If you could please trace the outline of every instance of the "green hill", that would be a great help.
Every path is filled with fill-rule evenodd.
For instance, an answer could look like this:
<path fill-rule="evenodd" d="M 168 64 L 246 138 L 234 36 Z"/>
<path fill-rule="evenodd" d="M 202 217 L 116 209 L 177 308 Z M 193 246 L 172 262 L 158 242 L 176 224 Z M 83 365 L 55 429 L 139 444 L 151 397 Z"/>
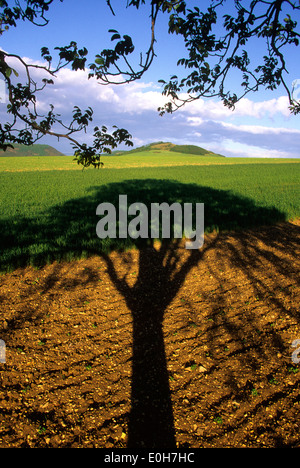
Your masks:
<path fill-rule="evenodd" d="M 209 155 L 213 154 L 204 148 L 193 145 L 177 145 L 169 149 L 172 152 L 177 152 L 187 154 L 194 154 L 202 156 Z"/>
<path fill-rule="evenodd" d="M 180 153 L 186 154 L 190 154 L 202 156 L 217 156 L 224 157 L 223 155 L 217 154 L 195 145 L 176 145 L 172 143 L 168 142 L 163 142 L 159 141 L 161 142 L 156 142 L 136 148 L 131 150 L 126 151 L 116 151 L 112 153 L 115 155 L 126 155 L 144 152 L 157 151 L 157 152 L 164 151 Z"/>
<path fill-rule="evenodd" d="M 51 146 L 43 144 L 36 144 L 29 146 L 24 145 L 14 144 L 14 148 L 9 148 L 5 151 L 0 151 L 0 157 L 17 157 L 40 156 L 64 156 L 64 154 L 60 152 Z"/>

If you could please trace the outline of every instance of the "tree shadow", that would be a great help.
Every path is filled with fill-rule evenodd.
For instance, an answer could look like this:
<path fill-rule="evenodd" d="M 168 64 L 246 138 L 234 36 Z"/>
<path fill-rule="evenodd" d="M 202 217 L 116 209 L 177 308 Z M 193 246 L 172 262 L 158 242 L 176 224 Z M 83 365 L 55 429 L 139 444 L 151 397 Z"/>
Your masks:
<path fill-rule="evenodd" d="M 9 217 L 0 221 L 0 271 L 11 270 L 29 265 L 38 267 L 54 261 L 69 260 L 107 253 L 113 250 L 121 251 L 128 248 L 138 247 L 145 244 L 144 240 L 127 238 L 123 239 L 99 239 L 96 235 L 96 224 L 100 218 L 96 216 L 96 207 L 103 202 L 109 202 L 117 207 L 119 203 L 119 194 L 128 194 L 128 206 L 137 201 L 145 204 L 148 208 L 152 202 L 164 203 L 205 203 L 205 232 L 242 229 L 255 226 L 268 225 L 285 220 L 285 215 L 276 208 L 257 206 L 251 199 L 237 195 L 228 190 L 219 190 L 195 184 L 184 184 L 176 181 L 155 179 L 134 179 L 121 182 L 91 187 L 87 196 L 73 199 L 30 218 L 21 216 L 13 218 Z"/>
<path fill-rule="evenodd" d="M 164 343 L 163 328 L 164 312 L 181 287 L 189 270 L 199 262 L 202 254 L 201 250 L 193 250 L 189 253 L 188 258 L 179 269 L 177 268 L 178 254 L 178 241 L 171 244 L 164 239 L 159 249 L 152 246 L 140 249 L 139 256 L 139 272 L 135 284 L 130 286 L 126 280 L 126 276 L 120 277 L 112 259 L 107 255 L 103 256 L 107 263 L 109 275 L 117 289 L 123 296 L 132 315 L 133 321 L 133 345 L 131 395 L 131 411 L 129 421 L 128 447 L 161 448 L 176 448 L 174 423 L 167 365 Z"/>
<path fill-rule="evenodd" d="M 214 246 L 213 241 L 199 249 L 186 251 L 184 256 L 180 256 L 179 251 L 180 240 L 164 239 L 157 245 L 150 239 L 98 239 L 96 235 L 96 209 L 99 203 L 109 202 L 118 207 L 120 193 L 128 196 L 128 205 L 137 201 L 149 206 L 153 203 L 205 203 L 205 230 L 242 228 L 271 223 L 284 219 L 284 215 L 277 210 L 256 206 L 252 200 L 238 196 L 229 191 L 217 190 L 192 184 L 184 184 L 173 181 L 147 179 L 149 180 L 131 180 L 92 188 L 86 197 L 71 200 L 61 206 L 54 207 L 46 215 L 43 221 L 37 219 L 31 220 L 20 219 L 14 226 L 14 232 L 2 231 L 2 245 L 6 246 L 8 259 L 10 249 L 16 241 L 17 233 L 22 233 L 21 243 L 8 260 L 15 266 L 30 263 L 40 265 L 47 261 L 73 258 L 82 255 L 101 255 L 106 263 L 108 273 L 113 283 L 124 299 L 131 313 L 133 321 L 132 373 L 131 382 L 131 408 L 129 419 L 128 448 L 176 448 L 173 411 L 164 341 L 163 323 L 166 310 L 181 288 L 189 271 L 200 262 L 203 255 Z M 133 246 L 138 249 L 139 261 L 138 274 L 133 285 L 125 272 L 122 276 L 118 270 L 118 263 L 109 254 L 111 250 L 122 250 Z M 128 272 L 131 260 L 129 255 L 128 260 Z M 32 248 L 32 243 L 37 247 L 35 252 Z"/>

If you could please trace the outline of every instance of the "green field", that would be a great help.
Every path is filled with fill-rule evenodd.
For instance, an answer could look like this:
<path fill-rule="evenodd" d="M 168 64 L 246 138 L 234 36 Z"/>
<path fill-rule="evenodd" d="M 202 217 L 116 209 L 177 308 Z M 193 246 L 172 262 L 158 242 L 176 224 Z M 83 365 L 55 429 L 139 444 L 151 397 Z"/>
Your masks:
<path fill-rule="evenodd" d="M 109 201 L 117 207 L 119 194 L 128 194 L 128 204 L 138 201 L 148 205 L 154 202 L 205 203 L 205 231 L 239 229 L 289 220 L 300 216 L 300 160 L 272 159 L 226 158 L 191 155 L 158 151 L 128 155 L 102 157 L 105 167 L 99 170 L 91 169 L 82 171 L 70 156 L 46 157 L 0 158 L 0 240 L 1 244 L 0 259 L 0 271 L 6 271 L 29 264 L 37 266 L 55 260 L 76 258 L 96 254 L 116 248 L 125 248 L 132 245 L 133 240 L 106 239 L 101 241 L 96 235 L 96 224 L 99 219 L 96 215 L 96 209 L 99 203 Z"/>
<path fill-rule="evenodd" d="M 289 159 L 234 158 L 222 158 L 215 156 L 210 156 L 200 157 L 196 155 L 189 155 L 181 153 L 175 153 L 159 151 L 150 151 L 146 152 L 136 153 L 130 155 L 112 156 L 105 155 L 101 158 L 104 163 L 104 170 L 111 169 L 148 167 L 164 167 L 194 165 L 224 165 L 259 164 L 264 165 L 290 163 L 296 164 L 300 162 L 298 159 Z M 53 170 L 77 170 L 81 171 L 82 167 L 77 165 L 72 156 L 62 156 L 42 157 L 36 156 L 34 157 L 24 157 L 21 161 L 19 157 L 0 158 L 0 172 L 46 171 Z M 93 168 L 85 169 L 86 170 L 93 170 Z"/>

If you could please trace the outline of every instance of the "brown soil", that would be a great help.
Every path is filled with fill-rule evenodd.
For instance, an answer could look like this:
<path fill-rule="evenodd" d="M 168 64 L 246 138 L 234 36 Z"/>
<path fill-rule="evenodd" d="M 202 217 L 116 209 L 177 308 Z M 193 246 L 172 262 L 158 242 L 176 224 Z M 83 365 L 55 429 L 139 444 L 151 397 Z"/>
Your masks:
<path fill-rule="evenodd" d="M 6 364 L 0 364 L 0 447 L 161 447 L 300 447 L 300 365 L 292 361 L 292 342 L 300 337 L 299 290 L 300 220 L 257 230 L 206 236 L 203 248 L 199 251 L 188 251 L 182 245 L 156 245 L 151 248 L 66 263 L 55 263 L 37 270 L 31 267 L 0 276 L 0 338 L 6 342 Z"/>

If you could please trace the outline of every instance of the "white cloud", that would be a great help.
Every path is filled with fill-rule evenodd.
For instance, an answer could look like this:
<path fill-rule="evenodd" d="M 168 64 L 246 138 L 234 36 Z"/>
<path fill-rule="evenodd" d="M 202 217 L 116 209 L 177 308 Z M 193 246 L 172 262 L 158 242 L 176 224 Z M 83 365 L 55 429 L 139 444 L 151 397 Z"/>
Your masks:
<path fill-rule="evenodd" d="M 296 129 L 291 129 L 283 127 L 269 127 L 261 125 L 250 125 L 242 124 L 238 125 L 226 122 L 211 120 L 206 120 L 196 117 L 188 117 L 187 121 L 194 129 L 194 133 L 201 133 L 205 138 L 216 143 L 221 143 L 225 141 L 230 142 L 232 149 L 236 148 L 238 144 L 243 146 L 243 151 L 248 147 L 247 153 L 254 153 L 258 156 L 268 156 L 269 152 L 274 157 L 299 157 L 300 139 L 300 130 Z M 227 143 L 226 147 L 229 151 Z M 256 148 L 255 152 L 252 148 Z"/>
<path fill-rule="evenodd" d="M 116 114 L 124 113 L 133 114 L 140 114 L 146 111 L 150 111 L 157 112 L 157 108 L 165 103 L 165 101 L 160 92 L 156 90 L 152 83 L 135 82 L 122 85 L 101 85 L 94 79 L 88 79 L 88 71 L 73 71 L 69 69 L 62 69 L 57 73 L 57 77 L 54 85 L 48 86 L 39 98 L 38 102 L 43 110 L 51 103 L 54 107 L 60 111 L 65 110 L 68 114 L 75 104 L 83 108 L 90 106 L 103 113 Z"/>
<path fill-rule="evenodd" d="M 300 137 L 300 130 L 296 129 L 289 129 L 282 127 L 269 127 L 261 125 L 248 125 L 244 124 L 238 125 L 226 122 L 218 122 L 218 124 L 232 132 L 244 132 L 249 134 L 262 135 L 277 135 L 283 133 L 289 134 L 291 136 Z M 188 117 L 186 121 L 190 123 L 190 125 L 198 127 L 204 124 L 205 120 L 201 118 L 195 117 Z"/>
<path fill-rule="evenodd" d="M 39 102 L 49 102 L 50 97 L 52 99 L 51 103 L 61 109 L 64 107 L 68 109 L 79 101 L 87 106 L 94 102 L 114 104 L 114 112 L 141 113 L 149 110 L 157 112 L 157 108 L 164 105 L 167 100 L 161 93 L 157 86 L 152 83 L 134 82 L 123 85 L 101 85 L 94 79 L 88 80 L 88 71 L 75 71 L 65 68 L 59 71 L 55 80 L 55 84 L 52 88 L 50 85 L 39 99 Z M 197 116 L 198 118 L 220 120 L 238 117 L 252 117 L 260 119 L 267 115 L 280 114 L 287 117 L 289 114 L 287 97 L 282 96 L 278 98 L 260 102 L 255 102 L 245 98 L 238 102 L 234 112 L 223 105 L 221 101 L 208 100 L 202 99 L 192 102 L 182 108 L 180 112 L 185 115 Z M 32 69 L 32 75 L 34 80 L 40 80 L 45 77 L 46 72 L 40 69 Z M 28 58 L 24 58 L 29 63 L 33 62 Z M 44 64 L 41 61 L 39 65 Z"/>
<path fill-rule="evenodd" d="M 261 148 L 249 145 L 238 144 L 232 141 L 228 141 L 224 148 L 224 154 L 227 154 L 233 157 L 244 157 L 267 158 L 287 158 L 287 153 L 283 151 L 263 149 Z"/>
<path fill-rule="evenodd" d="M 222 102 L 201 99 L 187 105 L 175 114 L 159 117 L 157 108 L 165 103 L 166 98 L 161 95 L 160 87 L 152 83 L 135 82 L 124 85 L 101 85 L 94 79 L 88 80 L 88 71 L 73 71 L 69 69 L 62 69 L 57 74 L 54 85 L 50 85 L 38 95 L 38 112 L 43 113 L 48 112 L 50 103 L 54 105 L 56 112 L 60 113 L 63 121 L 67 123 L 72 120 L 72 110 L 76 104 L 83 110 L 90 106 L 94 111 L 94 125 L 115 125 L 126 128 L 133 136 L 136 145 L 159 140 L 196 144 L 220 153 L 233 154 L 247 155 L 285 157 L 290 156 L 294 157 L 299 156 L 300 140 L 300 130 L 284 127 L 289 115 L 287 98 L 283 96 L 269 100 L 255 102 L 245 98 L 238 103 L 234 112 L 225 107 Z M 40 80 L 45 77 L 45 72 L 39 69 L 32 69 L 33 79 Z M 19 82 L 24 76 L 24 70 L 20 70 Z M 90 131 L 84 138 L 91 140 Z M 0 110 L 3 116 L 3 106 Z"/>
<path fill-rule="evenodd" d="M 287 96 L 281 96 L 278 98 L 265 101 L 257 102 L 252 101 L 247 98 L 243 98 L 237 103 L 235 113 L 240 116 L 248 116 L 258 118 L 262 118 L 267 115 L 273 115 L 278 113 L 284 116 L 288 117 L 290 114 L 289 108 L 288 110 L 289 102 Z"/>
<path fill-rule="evenodd" d="M 229 109 L 220 101 L 208 100 L 201 98 L 198 100 L 191 103 L 183 108 L 183 112 L 190 115 L 195 115 L 209 119 L 221 120 L 226 118 L 243 117 L 251 117 L 260 119 L 266 116 L 274 116 L 274 114 L 280 114 L 286 117 L 290 115 L 288 98 L 285 96 L 280 96 L 279 98 L 258 102 L 251 101 L 250 99 L 246 98 L 241 99 L 236 105 L 234 111 Z"/>
<path fill-rule="evenodd" d="M 206 119 L 210 118 L 219 120 L 222 119 L 227 118 L 232 116 L 232 111 L 226 107 L 225 107 L 223 103 L 219 101 L 207 100 L 201 98 L 196 101 L 194 101 L 182 108 L 181 112 L 191 115 L 195 115 L 200 116 Z M 187 97 L 183 95 L 182 98 Z"/>

